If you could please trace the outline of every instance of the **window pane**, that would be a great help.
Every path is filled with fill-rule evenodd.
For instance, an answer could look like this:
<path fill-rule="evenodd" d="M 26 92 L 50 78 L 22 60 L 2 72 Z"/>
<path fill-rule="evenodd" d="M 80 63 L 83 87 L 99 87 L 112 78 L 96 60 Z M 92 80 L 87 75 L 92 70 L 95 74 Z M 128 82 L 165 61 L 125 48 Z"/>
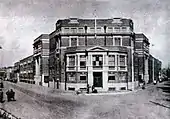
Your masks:
<path fill-rule="evenodd" d="M 97 29 L 97 33 L 101 33 L 101 27 L 98 27 Z"/>
<path fill-rule="evenodd" d="M 109 66 L 114 66 L 115 64 L 115 56 L 113 55 L 109 55 L 109 63 L 108 61 Z"/>
<path fill-rule="evenodd" d="M 97 68 L 101 68 L 103 65 L 103 56 L 101 55 L 93 55 L 93 67 Z"/>
<path fill-rule="evenodd" d="M 69 56 L 69 66 L 75 66 L 75 56 Z"/>
<path fill-rule="evenodd" d="M 121 44 L 121 38 L 115 38 L 115 44 L 116 46 L 120 46 Z"/>
<path fill-rule="evenodd" d="M 125 66 L 125 56 L 121 55 L 120 56 L 120 66 Z"/>
<path fill-rule="evenodd" d="M 71 28 L 71 33 L 77 33 L 77 28 Z"/>
<path fill-rule="evenodd" d="M 109 82 L 111 80 L 115 80 L 115 76 L 109 76 L 108 78 Z"/>
<path fill-rule="evenodd" d="M 95 31 L 95 29 L 94 28 L 90 28 L 90 33 L 94 33 Z"/>
<path fill-rule="evenodd" d="M 78 28 L 78 32 L 80 33 L 84 33 L 85 32 L 83 28 Z"/>
<path fill-rule="evenodd" d="M 80 80 L 86 80 L 86 76 L 80 76 Z"/>
<path fill-rule="evenodd" d="M 64 28 L 64 33 L 69 33 L 69 28 Z"/>
<path fill-rule="evenodd" d="M 71 38 L 71 46 L 77 46 L 77 38 Z"/>
<path fill-rule="evenodd" d="M 113 28 L 112 27 L 108 27 L 107 29 L 107 33 L 112 33 L 113 32 Z"/>

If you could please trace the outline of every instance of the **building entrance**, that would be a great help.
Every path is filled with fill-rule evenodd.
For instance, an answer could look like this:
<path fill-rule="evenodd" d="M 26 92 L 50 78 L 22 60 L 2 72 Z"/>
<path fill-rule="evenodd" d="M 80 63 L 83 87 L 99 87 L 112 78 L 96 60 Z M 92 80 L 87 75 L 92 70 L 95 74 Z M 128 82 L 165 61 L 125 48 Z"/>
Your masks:
<path fill-rule="evenodd" d="M 103 87 L 102 74 L 102 72 L 93 72 L 93 83 L 94 87 Z"/>

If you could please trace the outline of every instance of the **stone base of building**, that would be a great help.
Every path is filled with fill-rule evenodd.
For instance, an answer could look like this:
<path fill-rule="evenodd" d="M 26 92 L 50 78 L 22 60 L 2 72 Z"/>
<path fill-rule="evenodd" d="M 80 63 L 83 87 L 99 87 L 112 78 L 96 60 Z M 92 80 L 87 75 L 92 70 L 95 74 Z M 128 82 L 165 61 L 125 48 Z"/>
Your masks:
<path fill-rule="evenodd" d="M 36 85 L 42 85 L 41 78 L 41 76 L 34 76 L 34 80 Z"/>
<path fill-rule="evenodd" d="M 97 87 L 94 88 L 98 90 L 98 92 L 115 91 L 120 91 L 129 90 L 133 90 L 132 87 L 133 87 L 132 84 L 132 82 L 127 82 L 129 83 L 108 83 L 107 86 L 108 84 L 107 88 Z M 67 83 L 66 85 L 66 89 L 69 90 L 75 91 L 80 89 L 85 90 L 86 90 L 87 86 L 87 83 Z M 139 86 L 138 81 L 135 81 L 133 85 L 135 85 L 134 86 L 134 90 L 135 89 Z M 60 89 L 65 90 L 65 83 L 61 83 L 60 85 Z M 91 89 L 90 90 L 91 92 Z"/>
<path fill-rule="evenodd" d="M 144 77 L 145 83 L 149 83 L 149 75 L 145 74 Z"/>

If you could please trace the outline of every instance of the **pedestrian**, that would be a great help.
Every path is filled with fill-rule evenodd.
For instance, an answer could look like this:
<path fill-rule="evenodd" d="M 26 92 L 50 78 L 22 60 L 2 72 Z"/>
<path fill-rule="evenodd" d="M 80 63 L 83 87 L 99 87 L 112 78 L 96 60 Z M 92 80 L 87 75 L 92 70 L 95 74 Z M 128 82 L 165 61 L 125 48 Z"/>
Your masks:
<path fill-rule="evenodd" d="M 11 97 L 9 89 L 6 93 L 8 102 L 11 101 L 10 97 Z"/>
<path fill-rule="evenodd" d="M 93 92 L 95 88 L 93 84 L 92 87 L 92 92 Z"/>
<path fill-rule="evenodd" d="M 3 92 L 1 88 L 0 89 L 0 101 L 2 104 L 3 100 Z"/>
<path fill-rule="evenodd" d="M 11 95 L 11 97 L 14 101 L 15 99 L 15 91 L 14 93 L 13 89 L 11 89 L 10 93 Z"/>
<path fill-rule="evenodd" d="M 89 88 L 90 88 L 89 84 L 87 84 L 87 92 L 89 95 Z"/>

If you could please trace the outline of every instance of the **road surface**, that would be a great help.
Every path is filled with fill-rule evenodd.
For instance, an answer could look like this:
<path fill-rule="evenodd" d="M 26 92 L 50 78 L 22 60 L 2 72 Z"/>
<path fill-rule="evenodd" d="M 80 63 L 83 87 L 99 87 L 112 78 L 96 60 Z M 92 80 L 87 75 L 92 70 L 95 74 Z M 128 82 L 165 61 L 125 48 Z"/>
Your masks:
<path fill-rule="evenodd" d="M 73 95 L 71 94 L 61 95 L 57 92 L 52 91 L 43 95 L 41 94 L 47 89 L 43 88 L 42 91 L 40 86 L 39 91 L 40 95 L 33 92 L 33 87 L 29 89 L 31 91 L 28 91 L 22 88 L 17 88 L 9 83 L 5 83 L 5 90 L 12 88 L 16 91 L 16 101 L 12 102 L 6 102 L 0 105 L 15 115 L 24 119 L 170 119 L 170 106 L 168 100 L 170 98 L 166 95 L 170 95 L 170 94 L 165 92 L 162 88 L 158 88 L 158 86 L 153 85 L 148 87 L 144 90 L 139 90 L 135 92 L 127 94 L 121 95 L 100 95 L 96 96 L 92 95 L 84 96 L 86 95 Z M 165 86 L 163 84 L 159 84 L 159 87 Z"/>

